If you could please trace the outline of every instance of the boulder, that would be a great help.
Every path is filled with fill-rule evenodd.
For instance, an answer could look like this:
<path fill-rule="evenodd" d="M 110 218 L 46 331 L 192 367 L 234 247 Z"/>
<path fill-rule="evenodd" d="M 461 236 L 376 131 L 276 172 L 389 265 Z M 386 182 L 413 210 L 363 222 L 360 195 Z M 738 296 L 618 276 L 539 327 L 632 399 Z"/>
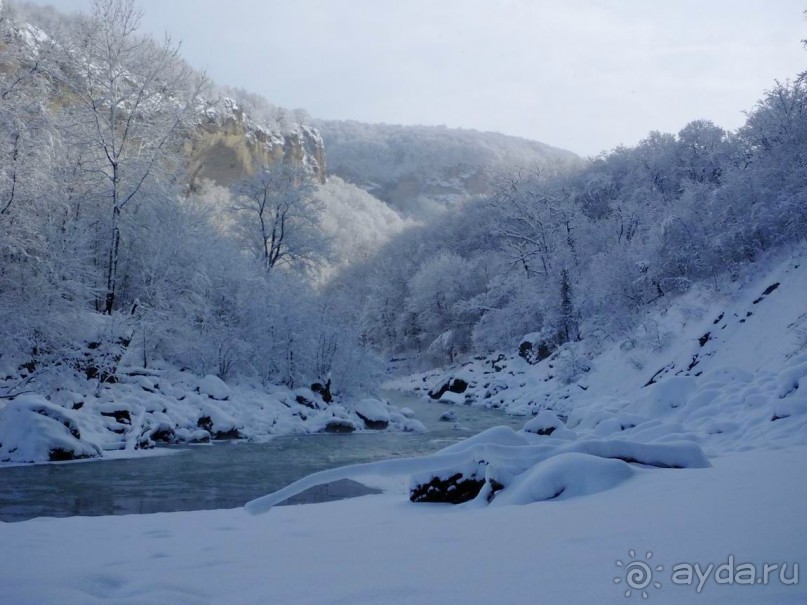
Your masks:
<path fill-rule="evenodd" d="M 230 399 L 230 389 L 221 379 L 214 375 L 206 375 L 199 383 L 199 392 L 207 396 L 212 399 L 221 401 Z"/>
<path fill-rule="evenodd" d="M 526 432 L 544 436 L 549 436 L 558 429 L 565 428 L 564 423 L 553 413 L 547 410 L 543 410 L 536 416 L 524 425 L 523 430 Z"/>
<path fill-rule="evenodd" d="M 384 430 L 389 427 L 390 417 L 386 404 L 376 399 L 364 399 L 354 404 L 354 410 L 356 414 L 364 423 L 367 428 L 373 430 Z"/>
<path fill-rule="evenodd" d="M 530 333 L 523 337 L 518 349 L 518 355 L 530 364 L 534 365 L 551 356 L 558 346 L 554 343 L 546 340 L 541 333 Z"/>
<path fill-rule="evenodd" d="M 176 434 L 174 427 L 167 423 L 161 422 L 156 426 L 150 429 L 149 435 L 149 439 L 155 442 L 166 443 L 171 443 L 175 441 Z"/>
<path fill-rule="evenodd" d="M 325 409 L 327 406 L 317 393 L 316 395 L 312 390 L 305 388 L 299 388 L 294 391 L 295 401 L 299 404 L 314 410 L 318 410 Z"/>
<path fill-rule="evenodd" d="M 313 383 L 311 386 L 311 391 L 319 395 L 325 403 L 330 403 L 334 400 L 330 388 L 331 384 L 331 380 L 329 378 L 324 384 L 320 383 Z"/>
<path fill-rule="evenodd" d="M 101 415 L 106 417 L 113 418 L 118 423 L 127 425 L 131 425 L 131 407 L 125 403 L 111 403 L 101 404 L 98 408 Z"/>
<path fill-rule="evenodd" d="M 203 429 L 191 429 L 180 427 L 175 432 L 174 443 L 181 443 L 194 444 L 205 443 L 209 443 L 211 439 L 211 436 L 209 432 Z"/>
<path fill-rule="evenodd" d="M 472 500 L 478 495 L 485 483 L 485 462 L 466 464 L 460 467 L 414 477 L 410 481 L 409 499 L 413 502 L 436 502 L 456 504 Z"/>
<path fill-rule="evenodd" d="M 428 391 L 428 395 L 433 399 L 441 399 L 446 392 L 449 392 L 459 394 L 465 393 L 469 386 L 469 384 L 465 379 L 454 377 L 444 377 L 438 382 Z"/>
<path fill-rule="evenodd" d="M 470 402 L 465 395 L 449 391 L 443 394 L 439 399 L 439 402 L 444 403 L 455 405 L 460 405 L 469 404 Z"/>
<path fill-rule="evenodd" d="M 26 463 L 52 461 L 62 461 L 101 457 L 101 450 L 99 446 L 82 438 L 72 411 L 53 405 L 39 395 L 26 394 L 16 398 L 0 411 L 0 462 L 22 462 Z"/>
<path fill-rule="evenodd" d="M 213 404 L 209 404 L 203 407 L 202 415 L 197 419 L 197 427 L 203 429 L 209 433 L 212 439 L 217 440 L 223 440 L 240 439 L 244 438 L 236 419 L 223 411 Z"/>
<path fill-rule="evenodd" d="M 442 414 L 439 418 L 440 421 L 445 422 L 456 422 L 457 418 L 456 413 L 452 410 L 448 410 Z"/>

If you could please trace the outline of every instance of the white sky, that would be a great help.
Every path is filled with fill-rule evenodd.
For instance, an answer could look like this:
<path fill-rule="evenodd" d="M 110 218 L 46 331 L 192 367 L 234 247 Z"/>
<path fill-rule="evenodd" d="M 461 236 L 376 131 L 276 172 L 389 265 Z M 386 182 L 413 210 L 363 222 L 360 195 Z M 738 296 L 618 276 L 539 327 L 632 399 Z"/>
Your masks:
<path fill-rule="evenodd" d="M 707 118 L 726 128 L 736 128 L 773 80 L 791 78 L 807 67 L 807 53 L 799 41 L 807 36 L 805 0 L 173 0 L 139 0 L 146 15 L 144 28 L 157 34 L 167 31 L 183 43 L 184 55 L 193 66 L 206 69 L 218 83 L 241 87 L 261 94 L 280 106 L 305 108 L 315 117 L 406 124 L 433 124 L 490 130 L 531 138 L 587 155 L 642 139 L 651 129 L 675 132 L 692 119 Z M 88 8 L 91 0 L 35 0 L 66 10 Z"/>

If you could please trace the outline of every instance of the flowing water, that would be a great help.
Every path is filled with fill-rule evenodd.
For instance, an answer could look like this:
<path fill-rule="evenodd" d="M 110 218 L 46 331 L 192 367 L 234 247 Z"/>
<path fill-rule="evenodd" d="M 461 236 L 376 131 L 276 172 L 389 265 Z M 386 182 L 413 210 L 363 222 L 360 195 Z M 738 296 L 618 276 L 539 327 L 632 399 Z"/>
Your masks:
<path fill-rule="evenodd" d="M 490 427 L 503 424 L 519 428 L 525 419 L 510 417 L 496 410 L 444 405 L 397 393 L 386 393 L 393 405 L 410 407 L 429 430 L 425 433 L 373 432 L 347 435 L 329 434 L 277 437 L 266 443 L 222 442 L 211 445 L 171 448 L 173 454 L 129 459 L 22 466 L 0 468 L 0 521 L 18 521 L 41 516 L 110 515 L 180 511 L 239 507 L 249 500 L 276 490 L 310 473 L 347 464 L 428 454 Z M 342 481 L 300 495 L 293 502 L 310 502 L 336 499 L 375 491 L 351 481 Z M 451 408 L 457 415 L 457 423 L 440 422 L 439 415 Z"/>

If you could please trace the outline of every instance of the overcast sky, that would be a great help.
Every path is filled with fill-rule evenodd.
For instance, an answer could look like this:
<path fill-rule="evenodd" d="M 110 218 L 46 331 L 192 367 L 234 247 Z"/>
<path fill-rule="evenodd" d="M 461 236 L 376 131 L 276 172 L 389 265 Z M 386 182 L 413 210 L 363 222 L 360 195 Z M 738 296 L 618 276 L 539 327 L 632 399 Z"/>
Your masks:
<path fill-rule="evenodd" d="M 807 67 L 807 53 L 799 41 L 807 36 L 805 0 L 221 0 L 140 0 L 146 30 L 159 34 L 167 31 L 183 42 L 184 56 L 194 67 L 205 68 L 217 82 L 261 93 L 278 106 L 306 108 L 314 117 L 406 124 L 434 124 L 496 131 L 538 140 L 586 155 L 641 140 L 651 129 L 676 132 L 689 121 L 705 117 L 726 128 L 736 128 L 761 94 L 776 79 L 792 78 Z M 65 10 L 87 9 L 92 0 L 36 0 Z"/>

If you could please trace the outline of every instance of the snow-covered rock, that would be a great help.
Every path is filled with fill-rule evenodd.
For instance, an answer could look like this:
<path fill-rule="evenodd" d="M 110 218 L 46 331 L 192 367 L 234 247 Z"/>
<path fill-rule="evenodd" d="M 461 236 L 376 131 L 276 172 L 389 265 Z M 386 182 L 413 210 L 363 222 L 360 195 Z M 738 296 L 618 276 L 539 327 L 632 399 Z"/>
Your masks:
<path fill-rule="evenodd" d="M 294 401 L 299 404 L 314 410 L 321 410 L 327 408 L 327 404 L 324 402 L 319 394 L 315 393 L 310 389 L 301 387 L 294 390 Z"/>
<path fill-rule="evenodd" d="M 510 485 L 500 491 L 492 501 L 492 505 L 524 504 L 551 499 L 563 499 L 591 494 L 615 487 L 632 476 L 635 472 L 628 463 L 617 459 L 608 459 L 580 453 L 564 453 L 551 458 L 516 477 Z"/>
<path fill-rule="evenodd" d="M 439 402 L 454 405 L 463 405 L 466 401 L 466 397 L 462 394 L 447 391 L 439 397 Z"/>
<path fill-rule="evenodd" d="M 237 439 L 242 438 L 241 428 L 235 417 L 226 412 L 216 405 L 203 402 L 201 406 L 201 415 L 197 421 L 197 426 L 202 429 L 206 430 L 214 439 Z"/>
<path fill-rule="evenodd" d="M 206 375 L 203 379 L 199 381 L 199 392 L 207 396 L 212 399 L 223 401 L 229 399 L 230 395 L 230 390 L 226 383 L 216 376 L 214 375 Z"/>
<path fill-rule="evenodd" d="M 410 500 L 421 502 L 471 503 L 477 506 L 484 506 L 513 491 L 503 502 L 524 504 L 559 497 L 582 496 L 613 487 L 633 474 L 634 466 L 655 467 L 651 472 L 673 472 L 659 469 L 706 468 L 711 466 L 700 447 L 694 442 L 660 443 L 641 443 L 619 439 L 564 442 L 500 426 L 492 428 L 428 456 L 371 462 L 322 471 L 303 478 L 282 489 L 252 501 L 245 506 L 252 515 L 266 512 L 273 506 L 311 487 L 343 479 L 355 479 L 368 475 L 385 475 L 405 474 L 410 476 Z"/>
<path fill-rule="evenodd" d="M 431 398 L 440 400 L 444 397 L 449 394 L 459 395 L 465 392 L 469 386 L 469 381 L 467 376 L 448 375 L 442 377 L 429 389 L 428 394 Z"/>
<path fill-rule="evenodd" d="M 203 429 L 196 429 L 196 430 L 180 427 L 174 431 L 174 443 L 187 443 L 191 444 L 198 443 L 209 443 L 210 439 L 210 433 Z"/>
<path fill-rule="evenodd" d="M 100 457 L 102 452 L 98 445 L 83 438 L 72 411 L 51 404 L 38 395 L 26 394 L 16 398 L 0 410 L 0 462 L 35 462 L 58 461 Z"/>
<path fill-rule="evenodd" d="M 420 475 L 415 475 L 410 478 L 409 499 L 413 502 L 436 502 L 458 504 L 471 500 L 477 496 L 485 483 L 485 473 L 486 467 L 483 462 L 471 461 L 465 464 Z"/>
<path fill-rule="evenodd" d="M 396 407 L 376 399 L 354 400 L 338 396 L 328 405 L 320 395 L 306 388 L 291 390 L 278 385 L 265 385 L 244 380 L 225 383 L 215 376 L 198 377 L 189 372 L 164 364 L 155 364 L 149 368 L 122 367 L 118 382 L 101 385 L 64 373 L 50 392 L 50 403 L 40 396 L 33 396 L 66 423 L 81 433 L 80 441 L 92 446 L 71 446 L 77 457 L 87 454 L 99 455 L 93 445 L 104 451 L 126 451 L 129 457 L 139 450 L 162 444 L 206 443 L 216 439 L 264 441 L 272 435 L 383 430 L 406 432 L 422 432 L 427 429 L 418 419 L 405 417 Z M 3 443 L 3 461 L 47 461 L 47 452 L 23 456 L 19 448 L 9 454 L 19 439 L 13 435 Z M 49 429 L 48 418 L 31 417 L 26 422 L 29 431 L 43 433 L 31 439 L 54 440 L 53 431 L 62 432 L 58 427 Z M 5 435 L 15 433 L 9 426 L 19 427 L 13 407 L 0 417 L 0 430 Z M 27 395 L 8 403 L 0 399 L 0 409 L 18 401 L 25 401 Z"/>
<path fill-rule="evenodd" d="M 565 430 L 565 425 L 555 414 L 545 409 L 524 425 L 523 430 L 530 433 L 546 436 L 554 435 L 558 430 Z"/>
<path fill-rule="evenodd" d="M 361 418 L 368 429 L 375 430 L 383 430 L 387 428 L 390 422 L 390 415 L 385 403 L 376 399 L 367 398 L 359 401 L 354 404 L 353 408 L 356 414 Z"/>
<path fill-rule="evenodd" d="M 766 261 L 756 272 L 745 275 L 735 290 L 721 293 L 700 284 L 681 296 L 661 298 L 646 309 L 646 321 L 627 337 L 613 341 L 593 342 L 585 350 L 580 342 L 572 352 L 567 343 L 533 366 L 513 352 L 468 360 L 458 367 L 436 370 L 388 381 L 384 387 L 441 397 L 440 401 L 502 409 L 509 414 L 533 416 L 527 432 L 545 430 L 543 412 L 554 414 L 570 432 L 552 420 L 552 439 L 618 439 L 640 443 L 694 441 L 709 455 L 737 451 L 801 444 L 807 431 L 807 415 L 801 413 L 803 392 L 807 390 L 807 319 L 803 298 L 807 289 L 807 248 Z M 569 374 L 560 371 L 573 351 L 589 370 L 569 380 Z M 460 377 L 467 386 L 461 394 L 452 394 L 449 381 Z M 647 327 L 665 335 L 662 343 L 655 337 L 648 340 Z"/>
<path fill-rule="evenodd" d="M 352 433 L 359 429 L 359 426 L 354 422 L 348 419 L 342 418 L 331 418 L 325 422 L 322 431 L 328 433 Z"/>
<path fill-rule="evenodd" d="M 453 410 L 449 410 L 444 412 L 440 415 L 439 420 L 445 422 L 456 422 L 457 418 L 456 414 Z"/>

